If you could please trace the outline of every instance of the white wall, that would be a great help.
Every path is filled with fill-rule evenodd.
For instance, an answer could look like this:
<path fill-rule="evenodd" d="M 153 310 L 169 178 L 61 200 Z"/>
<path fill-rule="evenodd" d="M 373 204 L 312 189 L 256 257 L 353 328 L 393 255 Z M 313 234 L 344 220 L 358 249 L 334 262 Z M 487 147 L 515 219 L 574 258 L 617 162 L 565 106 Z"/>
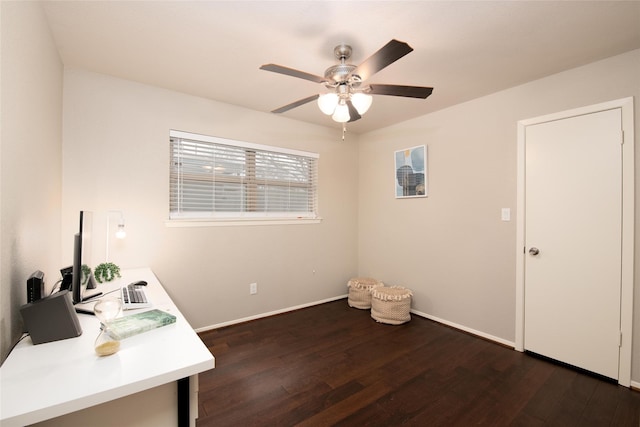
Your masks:
<path fill-rule="evenodd" d="M 125 212 L 127 238 L 122 241 L 110 240 L 109 259 L 123 267 L 150 266 L 195 329 L 205 327 L 346 294 L 346 282 L 357 271 L 357 137 L 351 136 L 342 143 L 340 130 L 301 123 L 284 118 L 80 70 L 66 69 L 64 78 L 63 209 L 63 239 L 65 260 L 71 264 L 72 236 L 77 227 L 78 211 L 84 209 L 94 211 L 93 266 L 105 260 L 106 210 L 121 210 Z M 322 219 L 321 224 L 179 228 L 167 227 L 169 176 L 169 129 L 179 130 L 319 153 L 319 206 Z M 249 296 L 249 285 L 258 282 L 258 295 Z M 112 221 L 112 227 L 117 223 L 117 215 Z"/>
<path fill-rule="evenodd" d="M 59 278 L 60 252 L 61 163 L 62 113 L 62 66 L 41 6 L 34 2 L 17 2 L 1 1 L 0 5 L 1 21 L 1 72 L 0 207 L 0 362 L 4 360 L 10 348 L 22 332 L 22 323 L 18 307 L 26 302 L 26 280 L 36 269 L 44 272 L 48 292 Z"/>
<path fill-rule="evenodd" d="M 413 308 L 418 311 L 505 342 L 515 342 L 516 164 L 517 121 L 560 111 L 631 96 L 635 97 L 635 114 L 636 144 L 640 137 L 640 51 L 634 51 L 465 103 L 394 126 L 361 136 L 359 184 L 359 274 L 377 277 L 386 283 L 409 286 L 415 294 Z M 429 164 L 429 198 L 395 200 L 393 189 L 393 151 L 421 144 L 428 144 Z M 637 279 L 640 275 L 640 251 L 636 250 L 636 271 L 633 367 L 632 380 L 640 381 L 640 288 Z M 512 208 L 511 222 L 500 221 L 502 207 Z M 640 230 L 636 229 L 636 248 L 640 247 Z M 636 196 L 639 201 L 640 184 L 636 182 Z"/>

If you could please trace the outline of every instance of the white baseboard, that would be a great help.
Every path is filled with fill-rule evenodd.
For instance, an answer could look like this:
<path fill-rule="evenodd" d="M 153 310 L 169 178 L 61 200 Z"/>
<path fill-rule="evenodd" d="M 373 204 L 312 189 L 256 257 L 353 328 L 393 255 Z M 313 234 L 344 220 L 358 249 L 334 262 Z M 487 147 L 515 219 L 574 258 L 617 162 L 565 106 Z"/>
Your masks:
<path fill-rule="evenodd" d="M 345 294 L 342 295 L 322 300 L 312 302 L 296 306 L 285 308 L 278 310 L 259 314 L 226 322 L 203 327 L 195 329 L 197 333 L 232 325 L 267 317 L 292 311 L 333 301 L 346 298 L 349 296 Z"/>
<path fill-rule="evenodd" d="M 452 322 L 412 309 L 411 312 L 417 315 L 442 324 L 452 327 L 488 340 L 493 341 L 502 345 L 509 347 L 515 348 L 515 342 L 509 341 L 468 327 Z"/>
<path fill-rule="evenodd" d="M 630 385 L 633 390 L 640 392 L 640 382 L 632 381 L 631 381 Z"/>
<path fill-rule="evenodd" d="M 337 300 L 347 298 L 348 294 L 338 296 L 295 306 L 238 319 L 195 329 L 197 333 L 232 325 L 288 312 Z M 510 341 L 481 332 L 456 323 L 452 322 L 412 309 L 411 313 L 466 332 L 509 347 L 515 347 L 515 343 Z"/>

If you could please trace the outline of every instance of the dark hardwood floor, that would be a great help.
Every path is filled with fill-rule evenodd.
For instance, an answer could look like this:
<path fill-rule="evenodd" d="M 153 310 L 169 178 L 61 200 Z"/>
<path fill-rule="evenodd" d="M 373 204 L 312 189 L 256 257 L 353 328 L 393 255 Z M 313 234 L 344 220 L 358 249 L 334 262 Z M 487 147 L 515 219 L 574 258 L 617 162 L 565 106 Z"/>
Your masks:
<path fill-rule="evenodd" d="M 640 426 L 640 393 L 502 346 L 413 315 L 409 323 L 397 326 L 375 323 L 368 311 L 349 308 L 345 299 L 284 314 L 201 333 L 201 338 L 216 358 L 216 368 L 199 375 L 199 426 L 391 426 L 398 425 L 421 426 L 539 426 Z"/>

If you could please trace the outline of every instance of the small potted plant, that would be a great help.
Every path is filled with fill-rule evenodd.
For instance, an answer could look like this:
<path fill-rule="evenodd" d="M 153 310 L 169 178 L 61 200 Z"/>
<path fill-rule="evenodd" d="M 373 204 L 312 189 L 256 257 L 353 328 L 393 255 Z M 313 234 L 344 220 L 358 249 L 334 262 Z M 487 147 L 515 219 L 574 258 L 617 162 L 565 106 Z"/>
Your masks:
<path fill-rule="evenodd" d="M 121 276 L 119 267 L 113 263 L 109 262 L 105 262 L 107 263 L 102 263 L 95 267 L 94 272 L 94 276 L 96 280 L 100 283 L 112 281 L 116 278 L 120 278 Z"/>

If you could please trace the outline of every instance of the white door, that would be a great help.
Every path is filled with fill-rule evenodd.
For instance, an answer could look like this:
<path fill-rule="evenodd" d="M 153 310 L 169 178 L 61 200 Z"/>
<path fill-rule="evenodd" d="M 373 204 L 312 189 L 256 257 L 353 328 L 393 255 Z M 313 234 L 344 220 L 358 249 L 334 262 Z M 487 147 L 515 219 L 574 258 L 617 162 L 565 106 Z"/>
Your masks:
<path fill-rule="evenodd" d="M 618 379 L 620 336 L 622 241 L 622 177 L 621 112 L 619 108 L 526 126 L 525 137 L 525 182 L 524 349 L 612 378 Z"/>

